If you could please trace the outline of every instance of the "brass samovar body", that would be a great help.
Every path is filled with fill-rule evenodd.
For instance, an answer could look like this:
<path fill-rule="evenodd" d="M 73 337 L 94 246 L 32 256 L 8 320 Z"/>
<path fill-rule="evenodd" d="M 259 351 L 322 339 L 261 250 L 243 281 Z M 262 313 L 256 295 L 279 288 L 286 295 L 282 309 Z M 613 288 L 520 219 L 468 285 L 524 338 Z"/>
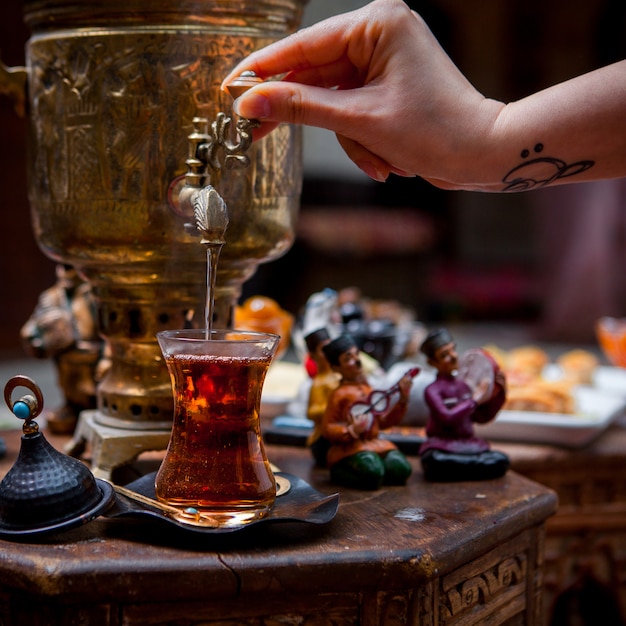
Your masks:
<path fill-rule="evenodd" d="M 28 104 L 30 119 L 29 195 L 35 236 L 46 256 L 76 268 L 92 287 L 101 333 L 110 351 L 111 367 L 98 387 L 98 422 L 113 427 L 150 430 L 171 426 L 173 404 L 170 380 L 154 335 L 161 330 L 205 325 L 207 259 L 191 214 L 178 199 L 185 177 L 194 118 L 214 119 L 220 111 L 232 115 L 232 98 L 219 89 L 223 77 L 245 55 L 292 32 L 300 23 L 304 0 L 109 0 L 105 2 L 70 0 L 25 1 L 25 20 L 32 34 L 27 44 Z M 284 254 L 292 244 L 301 186 L 301 144 L 298 130 L 285 124 L 248 150 L 249 166 L 220 172 L 219 190 L 228 207 L 230 221 L 219 262 L 214 300 L 214 327 L 229 327 L 242 286 L 260 264 Z"/>

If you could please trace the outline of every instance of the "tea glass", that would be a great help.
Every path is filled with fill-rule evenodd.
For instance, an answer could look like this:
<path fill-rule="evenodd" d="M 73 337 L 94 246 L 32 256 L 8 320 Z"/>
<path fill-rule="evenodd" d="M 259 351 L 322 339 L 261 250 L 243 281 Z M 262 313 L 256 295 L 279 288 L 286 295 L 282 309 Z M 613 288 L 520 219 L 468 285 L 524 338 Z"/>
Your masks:
<path fill-rule="evenodd" d="M 201 329 L 163 331 L 156 334 L 171 378 L 175 403 L 173 425 L 165 457 L 156 475 L 155 484 L 157 500 L 169 506 L 178 508 L 184 513 L 181 517 L 192 523 L 208 519 L 218 526 L 235 526 L 252 522 L 268 515 L 276 499 L 276 482 L 264 448 L 260 427 L 260 408 L 262 388 L 267 371 L 274 356 L 280 339 L 278 335 L 250 331 Z"/>

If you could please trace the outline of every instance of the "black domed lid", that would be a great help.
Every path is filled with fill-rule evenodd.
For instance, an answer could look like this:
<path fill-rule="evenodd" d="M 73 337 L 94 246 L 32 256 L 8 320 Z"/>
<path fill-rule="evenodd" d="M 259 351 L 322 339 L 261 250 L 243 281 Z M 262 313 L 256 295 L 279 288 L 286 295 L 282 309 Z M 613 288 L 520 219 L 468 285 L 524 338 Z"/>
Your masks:
<path fill-rule="evenodd" d="M 85 523 L 101 513 L 112 503 L 114 496 L 111 486 L 107 483 L 96 479 L 88 468 L 80 461 L 58 451 L 49 444 L 33 420 L 43 409 L 43 399 L 39 387 L 30 379 L 24 376 L 16 376 L 5 385 L 5 399 L 9 407 L 17 417 L 25 420 L 19 455 L 15 463 L 0 483 L 0 534 L 24 534 L 60 530 Z M 11 398 L 12 391 L 21 385 L 34 392 L 34 397 L 30 395 L 24 396 L 14 403 Z"/>

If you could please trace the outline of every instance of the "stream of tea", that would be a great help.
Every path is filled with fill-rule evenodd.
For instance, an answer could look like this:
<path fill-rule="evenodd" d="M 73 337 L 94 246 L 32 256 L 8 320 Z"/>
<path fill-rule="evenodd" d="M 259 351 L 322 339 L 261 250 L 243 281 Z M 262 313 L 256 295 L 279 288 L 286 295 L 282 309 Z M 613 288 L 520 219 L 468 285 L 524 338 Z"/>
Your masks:
<path fill-rule="evenodd" d="M 197 229 L 202 235 L 201 243 L 206 247 L 205 321 L 204 326 L 206 340 L 211 339 L 213 329 L 215 296 L 217 277 L 217 268 L 221 250 L 225 242 L 224 235 L 228 226 L 228 213 L 226 203 L 213 186 L 209 185 L 198 192 L 193 200 L 194 214 Z"/>
<path fill-rule="evenodd" d="M 223 243 L 212 243 L 207 245 L 207 249 L 206 292 L 205 317 L 206 322 L 205 329 L 205 337 L 207 340 L 211 339 L 211 332 L 213 327 L 214 305 L 214 296 L 216 284 L 217 272 L 217 267 Z"/>

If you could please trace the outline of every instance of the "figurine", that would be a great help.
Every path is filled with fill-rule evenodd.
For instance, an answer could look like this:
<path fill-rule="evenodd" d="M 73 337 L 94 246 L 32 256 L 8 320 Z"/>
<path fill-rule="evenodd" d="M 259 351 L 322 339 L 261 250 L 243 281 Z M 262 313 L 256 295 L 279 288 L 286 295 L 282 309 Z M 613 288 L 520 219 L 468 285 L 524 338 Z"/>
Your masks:
<path fill-rule="evenodd" d="M 304 350 L 302 339 L 308 333 L 323 327 L 328 329 L 332 337 L 345 333 L 351 335 L 363 353 L 367 354 L 371 360 L 376 362 L 379 372 L 383 372 L 399 361 L 413 360 L 426 333 L 422 324 L 416 321 L 414 311 L 393 300 L 375 300 L 363 296 L 360 289 L 356 287 L 347 287 L 338 291 L 328 288 L 312 294 L 307 300 L 302 317 L 296 327 L 296 348 Z"/>
<path fill-rule="evenodd" d="M 426 429 L 427 438 L 420 448 L 419 452 L 425 479 L 432 481 L 457 481 L 490 479 L 500 477 L 509 469 L 510 459 L 503 453 L 491 450 L 489 442 L 474 435 L 474 423 L 485 423 L 494 419 L 506 400 L 506 383 L 504 375 L 493 360 L 485 352 L 473 351 L 479 357 L 459 375 L 459 362 L 454 339 L 446 329 L 439 329 L 428 334 L 420 349 L 426 356 L 429 364 L 437 370 L 437 378 L 425 388 L 424 397 L 430 413 Z"/>
<path fill-rule="evenodd" d="M 404 485 L 412 471 L 411 465 L 402 452 L 390 441 L 379 437 L 380 430 L 399 424 L 406 412 L 412 380 L 417 371 L 404 375 L 391 393 L 379 392 L 375 403 L 372 398 L 373 391 L 364 373 L 358 347 L 350 335 L 343 334 L 323 346 L 323 351 L 332 369 L 341 375 L 340 386 L 331 393 L 323 418 L 322 433 L 331 442 L 327 455 L 327 463 L 333 483 L 353 488 L 375 490 L 384 485 Z M 399 396 L 396 402 L 392 402 L 394 394 Z"/>
<path fill-rule="evenodd" d="M 307 443 L 318 466 L 325 467 L 327 463 L 327 453 L 331 442 L 322 434 L 322 422 L 330 394 L 340 385 L 341 375 L 331 367 L 323 351 L 323 347 L 330 342 L 331 338 L 327 328 L 321 328 L 306 335 L 304 339 L 313 366 L 307 369 L 312 377 L 307 406 L 307 418 L 313 422 L 313 429 L 307 439 Z"/>
<path fill-rule="evenodd" d="M 304 336 L 322 327 L 326 327 L 333 336 L 340 332 L 341 322 L 338 307 L 338 294 L 336 290 L 329 288 L 324 288 L 323 290 L 314 293 L 307 299 L 300 324 L 303 336 Z"/>
<path fill-rule="evenodd" d="M 48 428 L 55 434 L 71 434 L 74 430 L 81 410 L 95 409 L 97 405 L 96 382 L 105 372 L 108 362 L 103 356 L 104 344 L 97 331 L 95 307 L 89 285 L 81 279 L 73 267 L 59 264 L 56 269 L 57 279 L 55 285 L 40 294 L 37 305 L 31 316 L 21 329 L 21 338 L 25 351 L 36 358 L 53 358 L 57 369 L 58 382 L 65 399 L 64 405 L 46 415 Z"/>

